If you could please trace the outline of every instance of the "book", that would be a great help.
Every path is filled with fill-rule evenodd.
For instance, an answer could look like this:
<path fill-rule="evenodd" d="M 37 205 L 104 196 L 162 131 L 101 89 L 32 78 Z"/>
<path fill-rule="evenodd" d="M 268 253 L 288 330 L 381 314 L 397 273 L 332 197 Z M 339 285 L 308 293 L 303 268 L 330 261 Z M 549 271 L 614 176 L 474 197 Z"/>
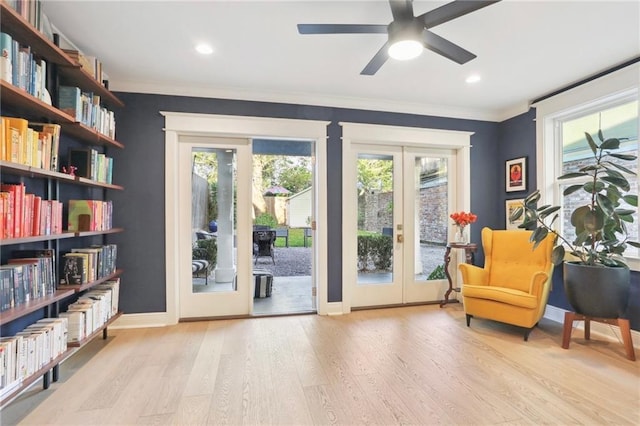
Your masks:
<path fill-rule="evenodd" d="M 5 117 L 8 124 L 8 130 L 5 130 L 5 140 L 7 160 L 17 163 L 26 164 L 26 157 L 25 159 L 26 148 L 25 150 L 28 125 L 28 121 L 26 119 L 14 117 Z"/>
<path fill-rule="evenodd" d="M 12 66 L 13 62 L 12 53 L 12 43 L 13 39 L 10 35 L 4 32 L 0 32 L 0 79 L 7 81 L 7 82 L 12 83 Z"/>
<path fill-rule="evenodd" d="M 43 151 L 43 158 L 44 168 L 48 170 L 58 171 L 59 161 L 59 148 L 61 127 L 59 124 L 30 122 L 29 125 L 39 132 L 45 140 Z"/>
<path fill-rule="evenodd" d="M 10 220 L 7 221 L 8 231 L 8 238 L 18 238 L 22 236 L 21 230 L 23 229 L 24 216 L 23 209 L 23 201 L 25 192 L 24 189 L 24 184 L 0 184 L 0 190 L 9 193 L 9 210 Z"/>
<path fill-rule="evenodd" d="M 83 112 L 81 96 L 82 95 L 81 88 L 69 86 L 60 86 L 58 90 L 58 108 L 73 117 L 76 122 L 82 122 Z"/>
<path fill-rule="evenodd" d="M 86 282 L 87 256 L 80 253 L 68 253 L 63 256 L 62 260 L 61 285 L 78 285 Z"/>

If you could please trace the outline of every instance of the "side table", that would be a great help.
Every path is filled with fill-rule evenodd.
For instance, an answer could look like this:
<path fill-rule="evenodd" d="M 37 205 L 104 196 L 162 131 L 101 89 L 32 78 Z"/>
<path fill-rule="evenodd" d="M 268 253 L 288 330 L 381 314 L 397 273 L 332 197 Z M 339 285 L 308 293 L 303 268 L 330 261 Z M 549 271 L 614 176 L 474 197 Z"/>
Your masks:
<path fill-rule="evenodd" d="M 460 288 L 453 288 L 452 278 L 449 272 L 449 266 L 451 258 L 451 249 L 463 249 L 465 252 L 465 262 L 469 264 L 474 264 L 474 255 L 477 250 L 477 245 L 473 243 L 458 243 L 452 242 L 447 244 L 444 257 L 444 270 L 448 281 L 449 287 L 445 294 L 444 299 L 440 304 L 440 308 L 449 303 L 449 296 L 452 291 L 460 292 Z"/>

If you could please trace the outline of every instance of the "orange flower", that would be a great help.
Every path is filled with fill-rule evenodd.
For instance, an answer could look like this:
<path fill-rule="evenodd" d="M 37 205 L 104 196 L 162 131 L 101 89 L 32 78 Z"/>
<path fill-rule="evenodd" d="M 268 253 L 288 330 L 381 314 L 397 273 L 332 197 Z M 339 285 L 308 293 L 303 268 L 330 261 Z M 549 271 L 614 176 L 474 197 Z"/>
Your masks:
<path fill-rule="evenodd" d="M 456 212 L 451 214 L 450 217 L 454 222 L 459 227 L 463 228 L 472 223 L 476 222 L 478 216 L 470 212 L 460 211 L 462 212 Z"/>

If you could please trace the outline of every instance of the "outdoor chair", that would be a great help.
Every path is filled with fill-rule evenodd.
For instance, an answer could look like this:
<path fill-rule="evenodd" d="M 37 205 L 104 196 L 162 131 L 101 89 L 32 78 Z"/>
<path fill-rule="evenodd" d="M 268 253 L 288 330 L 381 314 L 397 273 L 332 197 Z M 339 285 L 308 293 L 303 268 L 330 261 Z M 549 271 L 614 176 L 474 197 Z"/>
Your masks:
<path fill-rule="evenodd" d="M 258 258 L 261 257 L 271 257 L 273 263 L 275 266 L 275 259 L 274 255 L 275 249 L 274 245 L 276 237 L 276 231 L 269 230 L 267 231 L 253 231 L 254 258 L 255 256 L 254 264 L 257 264 Z"/>
<path fill-rule="evenodd" d="M 279 238 L 284 238 L 286 247 L 289 248 L 289 232 L 288 228 L 278 228 L 275 230 L 276 234 L 276 239 Z"/>
<path fill-rule="evenodd" d="M 304 235 L 303 237 L 304 247 L 308 247 L 308 240 L 311 240 L 312 238 L 312 229 L 310 228 L 304 228 Z"/>

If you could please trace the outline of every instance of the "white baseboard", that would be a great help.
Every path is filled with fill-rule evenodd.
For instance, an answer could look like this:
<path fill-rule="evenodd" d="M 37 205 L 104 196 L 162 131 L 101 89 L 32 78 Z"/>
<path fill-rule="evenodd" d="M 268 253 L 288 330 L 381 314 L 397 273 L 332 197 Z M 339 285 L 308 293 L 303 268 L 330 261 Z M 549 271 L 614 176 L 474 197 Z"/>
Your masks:
<path fill-rule="evenodd" d="M 591 323 L 591 334 L 600 338 L 618 342 L 623 342 L 618 327 L 593 321 Z M 566 310 L 553 306 L 547 305 L 544 317 L 555 322 L 562 324 L 564 323 L 564 315 Z M 640 348 L 640 332 L 631 329 L 631 332 L 634 348 Z M 584 330 L 584 321 L 579 321 L 574 323 L 574 327 L 580 330 Z"/>
<path fill-rule="evenodd" d="M 165 312 L 158 312 L 154 313 L 124 314 L 108 327 L 114 329 L 138 328 L 161 327 L 169 325 L 167 313 Z"/>
<path fill-rule="evenodd" d="M 341 302 L 330 302 L 326 304 L 326 311 L 320 314 L 329 315 L 342 315 L 347 313 L 343 311 L 343 303 Z"/>
<path fill-rule="evenodd" d="M 547 304 L 546 309 L 544 314 L 544 318 L 563 324 L 564 320 L 564 315 L 567 311 L 563 309 L 554 306 L 548 305 Z"/>

